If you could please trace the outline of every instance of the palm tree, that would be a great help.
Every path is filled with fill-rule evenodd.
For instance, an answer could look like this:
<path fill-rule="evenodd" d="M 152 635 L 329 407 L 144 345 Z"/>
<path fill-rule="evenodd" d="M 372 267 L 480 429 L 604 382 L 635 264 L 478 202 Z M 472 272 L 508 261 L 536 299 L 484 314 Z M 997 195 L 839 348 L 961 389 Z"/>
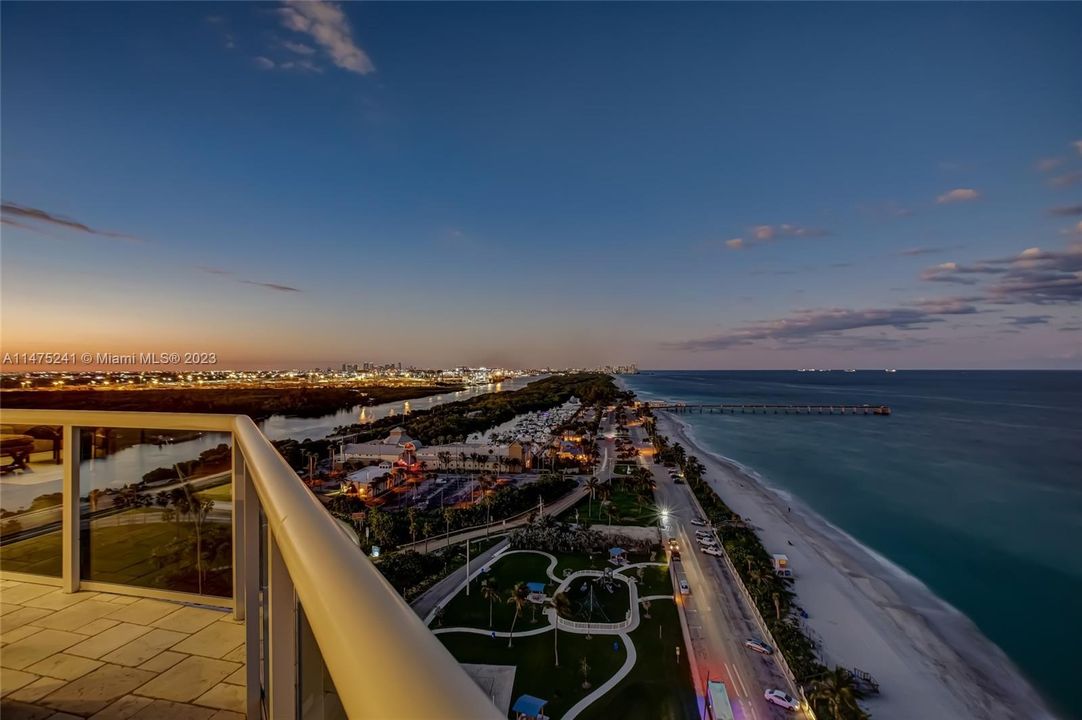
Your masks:
<path fill-rule="evenodd" d="M 592 504 L 595 493 L 600 489 L 601 483 L 596 476 L 591 478 L 584 484 L 589 491 L 589 508 L 588 513 L 592 518 Z"/>
<path fill-rule="evenodd" d="M 481 598 L 489 602 L 489 627 L 491 628 L 493 624 L 493 602 L 500 599 L 500 595 L 497 582 L 494 578 L 482 580 L 481 587 Z"/>
<path fill-rule="evenodd" d="M 558 617 L 562 614 L 570 613 L 571 603 L 566 593 L 560 592 L 555 594 L 552 598 L 546 601 L 545 606 L 553 610 L 554 649 L 555 667 L 559 667 L 558 644 L 558 634 L 559 630 Z"/>
<path fill-rule="evenodd" d="M 587 657 L 581 657 L 579 664 L 579 672 L 583 679 L 582 686 L 583 689 L 587 689 L 591 687 L 588 677 L 591 669 L 587 661 Z"/>
<path fill-rule="evenodd" d="M 514 628 L 521 611 L 525 606 L 528 601 L 528 589 L 524 582 L 518 582 L 512 589 L 508 598 L 507 603 L 515 606 L 515 612 L 509 635 L 508 649 L 512 647 L 513 635 Z"/>
<path fill-rule="evenodd" d="M 425 551 L 427 554 L 428 548 L 429 539 L 434 529 L 431 521 L 425 520 L 422 526 L 421 530 L 425 540 Z"/>
<path fill-rule="evenodd" d="M 863 695 L 855 683 L 852 675 L 846 668 L 836 667 L 832 671 L 828 671 L 813 681 L 809 698 L 814 705 L 821 705 L 826 707 L 833 718 L 867 718 L 867 714 L 859 707 L 857 700 Z"/>

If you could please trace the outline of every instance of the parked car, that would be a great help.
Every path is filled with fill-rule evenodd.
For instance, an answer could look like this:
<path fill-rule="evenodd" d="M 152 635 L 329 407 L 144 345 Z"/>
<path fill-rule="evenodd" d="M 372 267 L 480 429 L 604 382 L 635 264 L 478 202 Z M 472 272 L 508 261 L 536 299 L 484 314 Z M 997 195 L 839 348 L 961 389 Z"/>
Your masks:
<path fill-rule="evenodd" d="M 706 524 L 705 522 L 699 519 L 693 519 L 689 521 L 692 525 L 699 526 L 705 526 Z"/>
<path fill-rule="evenodd" d="M 681 559 L 680 553 L 678 549 L 672 549 L 670 557 L 672 561 L 680 561 Z"/>
<path fill-rule="evenodd" d="M 680 579 L 679 584 L 680 593 L 684 595 L 690 594 L 690 589 L 686 580 L 687 579 Z"/>
<path fill-rule="evenodd" d="M 702 546 L 701 551 L 705 554 L 717 557 L 722 557 L 722 552 L 715 546 Z"/>
<path fill-rule="evenodd" d="M 769 702 L 780 707 L 790 710 L 795 710 L 799 709 L 799 703 L 793 698 L 781 690 L 777 689 L 769 689 L 764 692 L 764 698 Z"/>
<path fill-rule="evenodd" d="M 760 640 L 755 638 L 750 638 L 744 642 L 744 646 L 756 652 L 767 655 L 773 654 L 773 649 L 771 646 Z"/>
<path fill-rule="evenodd" d="M 673 480 L 674 484 L 685 484 L 683 480 L 678 477 Z"/>

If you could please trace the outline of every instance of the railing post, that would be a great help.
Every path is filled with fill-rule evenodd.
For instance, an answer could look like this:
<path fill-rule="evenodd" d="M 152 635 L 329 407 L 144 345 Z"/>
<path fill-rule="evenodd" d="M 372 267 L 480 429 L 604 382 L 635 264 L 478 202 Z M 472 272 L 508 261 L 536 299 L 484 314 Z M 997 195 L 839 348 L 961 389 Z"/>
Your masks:
<path fill-rule="evenodd" d="M 240 518 L 240 524 L 235 535 L 239 533 L 244 572 L 235 576 L 234 587 L 238 595 L 236 609 L 242 610 L 245 623 L 246 655 L 246 715 L 249 720 L 260 720 L 262 715 L 261 706 L 261 657 L 264 651 L 261 645 L 262 617 L 260 610 L 260 545 L 267 540 L 260 537 L 261 528 L 259 503 L 246 463 L 234 437 L 234 489 L 244 500 L 242 508 L 234 507 L 234 519 Z"/>
<path fill-rule="evenodd" d="M 231 494 L 233 507 L 232 516 L 232 551 L 233 555 L 232 572 L 232 582 L 234 606 L 234 619 L 242 621 L 246 618 L 247 577 L 256 567 L 247 565 L 249 536 L 248 532 L 246 472 L 242 452 L 234 439 L 232 446 L 232 461 Z"/>
<path fill-rule="evenodd" d="M 295 720 L 297 708 L 297 600 L 294 587 L 283 557 L 273 533 L 269 531 L 267 541 L 268 568 L 267 589 L 268 634 L 264 660 L 268 663 L 268 686 L 267 690 L 268 716 L 277 720 Z"/>
<path fill-rule="evenodd" d="M 61 547 L 62 561 L 61 572 L 62 588 L 65 593 L 76 593 L 80 586 L 80 521 L 79 478 L 80 428 L 65 424 L 62 428 L 62 457 L 64 465 L 62 483 Z"/>

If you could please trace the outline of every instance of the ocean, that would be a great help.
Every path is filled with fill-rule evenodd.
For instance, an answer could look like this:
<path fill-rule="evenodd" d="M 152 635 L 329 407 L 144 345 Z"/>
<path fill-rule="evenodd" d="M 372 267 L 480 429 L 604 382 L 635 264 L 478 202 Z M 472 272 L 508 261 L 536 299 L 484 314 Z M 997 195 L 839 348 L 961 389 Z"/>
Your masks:
<path fill-rule="evenodd" d="M 1082 372 L 998 371 L 901 371 L 889 374 L 880 370 L 855 372 L 737 371 L 650 371 L 622 378 L 640 399 L 694 402 L 889 404 L 892 416 L 681 414 L 706 449 L 744 465 L 771 488 L 798 501 L 925 584 L 934 594 L 965 614 L 1014 661 L 1059 716 L 1082 719 L 1077 690 L 1082 669 L 1082 445 Z"/>

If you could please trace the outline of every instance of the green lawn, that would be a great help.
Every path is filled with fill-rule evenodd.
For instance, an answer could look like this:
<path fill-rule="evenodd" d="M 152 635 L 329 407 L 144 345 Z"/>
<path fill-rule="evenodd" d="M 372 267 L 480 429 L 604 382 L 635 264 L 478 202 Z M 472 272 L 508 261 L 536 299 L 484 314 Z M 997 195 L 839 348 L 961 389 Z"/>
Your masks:
<path fill-rule="evenodd" d="M 510 591 L 518 582 L 546 582 L 550 593 L 556 586 L 547 575 L 546 570 L 550 561 L 546 556 L 531 554 L 512 554 L 491 564 L 491 572 L 476 578 L 471 582 L 469 598 L 462 590 L 445 606 L 442 627 L 466 626 L 480 628 L 489 628 L 489 603 L 481 597 L 481 579 L 495 579 L 501 598 L 492 604 L 494 630 L 509 631 L 514 615 L 514 607 L 506 602 Z M 516 627 L 524 629 L 535 627 L 542 617 L 538 606 L 530 604 L 520 618 Z"/>
<path fill-rule="evenodd" d="M 589 641 L 582 635 L 560 632 L 558 638 L 560 666 L 554 667 L 554 636 L 552 631 L 535 636 L 515 638 L 512 649 L 507 649 L 507 639 L 459 633 L 446 633 L 437 636 L 460 662 L 517 666 L 512 696 L 512 700 L 522 694 L 528 694 L 548 700 L 544 713 L 550 717 L 559 718 L 576 702 L 610 677 L 621 667 L 626 658 L 626 649 L 616 636 L 594 636 Z M 587 658 L 591 688 L 584 690 L 578 664 L 583 657 Z M 614 639 L 619 643 L 618 651 L 613 650 Z"/>
<path fill-rule="evenodd" d="M 593 524 L 655 525 L 658 518 L 657 506 L 653 503 L 640 504 L 636 493 L 625 486 L 621 480 L 615 479 L 608 509 L 602 505 L 600 494 L 595 493 L 592 504 L 588 495 L 559 516 L 562 520 L 569 521 L 589 519 Z"/>
<path fill-rule="evenodd" d="M 650 619 L 642 618 L 639 627 L 629 635 L 638 653 L 636 664 L 627 677 L 585 710 L 579 717 L 583 720 L 607 720 L 613 718 L 624 720 L 697 720 L 699 715 L 676 608 L 673 602 L 660 600 L 652 602 Z M 675 649 L 678 645 L 681 649 L 680 665 L 676 663 Z"/>
<path fill-rule="evenodd" d="M 200 496 L 217 501 L 232 501 L 232 486 L 230 482 L 226 483 L 197 491 Z"/>
<path fill-rule="evenodd" d="M 640 597 L 665 594 L 672 595 L 673 588 L 668 566 L 652 566 L 631 570 L 626 573 L 637 578 L 640 570 L 642 570 L 642 578 L 639 582 L 638 593 Z"/>

